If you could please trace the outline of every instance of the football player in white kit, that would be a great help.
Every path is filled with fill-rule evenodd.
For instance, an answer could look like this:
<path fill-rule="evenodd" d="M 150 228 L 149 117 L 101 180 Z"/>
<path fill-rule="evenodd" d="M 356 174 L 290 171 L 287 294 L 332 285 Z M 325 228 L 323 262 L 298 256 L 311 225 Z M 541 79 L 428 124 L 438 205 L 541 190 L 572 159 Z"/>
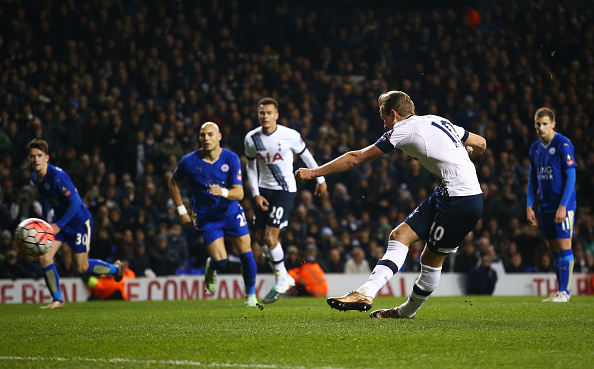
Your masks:
<path fill-rule="evenodd" d="M 413 318 L 420 307 L 438 286 L 443 262 L 448 255 L 456 252 L 461 241 L 473 228 L 483 214 L 482 193 L 474 165 L 469 157 L 481 155 L 486 148 L 486 142 L 483 137 L 469 132 L 442 117 L 434 115 L 416 116 L 414 104 L 408 94 L 400 91 L 389 91 L 378 98 L 380 114 L 387 131 L 376 143 L 358 151 L 351 151 L 316 169 L 298 169 L 295 173 L 296 178 L 301 181 L 348 170 L 369 162 L 397 148 L 414 158 L 436 178 L 439 184 L 434 193 L 416 208 L 407 218 L 391 232 L 387 250 L 372 272 L 367 282 L 356 290 L 342 297 L 328 298 L 328 305 L 339 310 L 369 310 L 377 293 L 403 265 L 410 245 L 420 240 L 425 240 L 426 244 L 421 256 L 421 272 L 406 302 L 398 307 L 373 311 L 370 316 L 374 318 Z"/>
<path fill-rule="evenodd" d="M 279 103 L 274 98 L 263 98 L 258 103 L 258 116 L 261 126 L 249 132 L 245 138 L 245 153 L 248 160 L 246 170 L 249 183 L 256 204 L 254 224 L 256 232 L 256 239 L 262 248 L 266 258 L 270 260 L 275 273 L 275 284 L 267 295 L 262 299 L 262 303 L 272 303 L 285 294 L 295 283 L 292 277 L 288 274 L 284 264 L 284 253 L 279 240 L 280 230 L 287 225 L 290 210 L 297 191 L 297 187 L 293 172 L 293 155 L 298 154 L 308 168 L 317 168 L 318 166 L 302 139 L 300 133 L 287 127 L 277 124 Z M 318 176 L 315 194 L 321 196 L 325 194 L 327 188 L 327 184 L 322 176 Z"/>

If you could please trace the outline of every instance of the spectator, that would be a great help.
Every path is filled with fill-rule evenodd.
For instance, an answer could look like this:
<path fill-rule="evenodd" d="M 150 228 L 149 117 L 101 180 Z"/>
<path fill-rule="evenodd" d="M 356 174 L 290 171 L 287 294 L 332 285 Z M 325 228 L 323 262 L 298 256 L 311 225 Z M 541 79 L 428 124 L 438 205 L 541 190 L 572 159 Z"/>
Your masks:
<path fill-rule="evenodd" d="M 285 263 L 287 270 L 297 268 L 302 264 L 302 260 L 299 253 L 299 249 L 294 245 L 290 245 L 287 249 L 287 256 L 285 259 Z"/>
<path fill-rule="evenodd" d="M 480 264 L 472 269 L 467 275 L 467 294 L 472 295 L 489 295 L 493 294 L 498 277 L 496 272 L 492 268 L 493 259 L 491 255 L 487 254 L 481 258 Z"/>
<path fill-rule="evenodd" d="M 146 251 L 146 246 L 142 240 L 137 240 L 135 244 L 134 250 L 133 254 L 127 256 L 129 267 L 135 275 L 139 277 L 150 276 L 154 276 L 155 274 L 151 268 L 151 260 L 149 255 Z"/>
<path fill-rule="evenodd" d="M 519 252 L 515 252 L 517 253 L 512 254 L 509 266 L 508 265 L 505 269 L 506 273 L 525 273 L 526 269 L 523 265 L 523 261 L 522 256 Z"/>
<path fill-rule="evenodd" d="M 472 242 L 472 236 L 470 233 L 464 240 L 455 258 L 454 265 L 454 272 L 461 273 L 468 273 L 477 266 L 479 261 L 478 254 L 475 250 L 475 246 Z"/>
<path fill-rule="evenodd" d="M 353 247 L 351 254 L 351 258 L 346 261 L 344 268 L 344 273 L 351 274 L 369 274 L 371 271 L 371 269 L 368 262 L 365 258 L 365 254 L 363 249 L 359 247 Z"/>
<path fill-rule="evenodd" d="M 328 259 L 325 264 L 326 264 L 326 273 L 344 273 L 344 262 L 342 258 L 342 255 L 338 247 L 333 247 L 328 254 Z"/>
<path fill-rule="evenodd" d="M 156 276 L 175 276 L 177 273 L 177 268 L 179 264 L 179 257 L 177 253 L 168 246 L 167 235 L 161 234 L 156 237 L 156 246 L 149 251 L 150 263 L 154 272 L 155 272 Z"/>

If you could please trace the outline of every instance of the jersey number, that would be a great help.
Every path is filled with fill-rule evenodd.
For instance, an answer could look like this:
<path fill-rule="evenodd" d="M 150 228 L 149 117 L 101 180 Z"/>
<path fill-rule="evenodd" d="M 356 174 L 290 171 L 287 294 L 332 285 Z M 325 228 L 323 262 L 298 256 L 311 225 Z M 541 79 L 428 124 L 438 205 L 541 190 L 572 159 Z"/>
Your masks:
<path fill-rule="evenodd" d="M 461 141 L 458 137 L 452 124 L 446 120 L 442 120 L 438 123 L 434 122 L 430 123 L 445 133 L 452 141 L 455 145 L 456 147 L 460 147 L 462 146 L 462 142 Z"/>
<path fill-rule="evenodd" d="M 78 233 L 77 235 L 76 244 L 78 245 L 82 244 L 86 245 L 88 241 L 88 236 L 89 235 L 85 234 Z"/>
<path fill-rule="evenodd" d="M 436 228 L 436 224 L 437 223 L 433 222 L 429 234 L 429 243 L 430 241 L 433 245 L 434 244 L 442 239 L 444 235 L 445 231 L 444 227 L 440 225 L 439 224 Z"/>
<path fill-rule="evenodd" d="M 237 215 L 237 219 L 238 218 L 240 223 L 240 227 L 244 227 L 247 223 L 245 216 L 245 215 L 242 211 L 242 213 Z"/>
<path fill-rule="evenodd" d="M 273 224 L 280 224 L 280 222 L 282 218 L 284 213 L 284 209 L 282 207 L 278 207 L 274 206 L 273 207 L 270 213 L 270 218 L 273 218 Z"/>

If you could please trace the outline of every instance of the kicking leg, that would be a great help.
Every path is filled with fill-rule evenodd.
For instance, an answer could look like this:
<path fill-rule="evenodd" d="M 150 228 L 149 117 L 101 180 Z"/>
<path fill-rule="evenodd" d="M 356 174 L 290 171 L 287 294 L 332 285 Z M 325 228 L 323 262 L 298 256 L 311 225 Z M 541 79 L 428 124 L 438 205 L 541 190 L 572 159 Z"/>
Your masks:
<path fill-rule="evenodd" d="M 408 245 L 418 241 L 418 236 L 407 223 L 402 223 L 391 232 L 387 251 L 375 267 L 370 276 L 367 282 L 356 290 L 342 297 L 330 298 L 326 301 L 331 307 L 342 311 L 351 310 L 367 311 L 373 306 L 373 300 L 379 291 L 403 265 L 408 251 Z"/>
<path fill-rule="evenodd" d="M 407 301 L 403 304 L 396 308 L 378 310 L 371 313 L 371 318 L 413 318 L 416 313 L 437 287 L 439 283 L 443 263 L 447 255 L 438 254 L 430 251 L 426 246 L 421 256 L 421 270 L 420 275 L 415 283 Z"/>

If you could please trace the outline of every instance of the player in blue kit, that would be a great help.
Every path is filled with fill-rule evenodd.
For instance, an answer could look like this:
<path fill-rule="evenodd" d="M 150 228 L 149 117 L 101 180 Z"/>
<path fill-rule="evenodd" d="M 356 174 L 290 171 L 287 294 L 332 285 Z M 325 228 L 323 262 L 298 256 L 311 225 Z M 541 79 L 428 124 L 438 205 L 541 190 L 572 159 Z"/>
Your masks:
<path fill-rule="evenodd" d="M 558 290 L 542 302 L 570 302 L 570 286 L 574 262 L 571 241 L 574 231 L 574 219 L 576 207 L 576 193 L 575 189 L 577 164 L 574 157 L 574 148 L 571 142 L 564 136 L 554 131 L 556 125 L 554 112 L 547 108 L 539 108 L 534 115 L 535 126 L 539 139 L 531 145 L 529 153 L 530 161 L 530 172 L 527 191 L 527 219 L 530 225 L 537 226 L 537 221 L 533 207 L 535 198 L 538 192 L 541 227 L 544 236 L 552 253 L 558 284 Z"/>
<path fill-rule="evenodd" d="M 91 215 L 70 178 L 62 169 L 48 163 L 49 159 L 49 149 L 46 140 L 34 139 L 26 145 L 29 164 L 33 172 L 31 178 L 42 199 L 42 214 L 50 223 L 55 234 L 55 244 L 48 252 L 40 256 L 40 263 L 44 270 L 45 281 L 52 296 L 53 301 L 41 309 L 52 309 L 63 308 L 65 304 L 60 287 L 60 280 L 53 258 L 64 242 L 74 251 L 74 259 L 79 273 L 84 273 L 96 276 L 112 274 L 117 282 L 122 281 L 124 270 L 123 262 L 117 261 L 113 264 L 97 259 L 88 259 L 93 223 Z M 47 219 L 50 208 L 54 211 L 53 219 Z"/>
<path fill-rule="evenodd" d="M 215 292 L 217 272 L 224 271 L 228 261 L 225 245 L 225 236 L 229 240 L 235 252 L 239 254 L 246 291 L 245 305 L 251 307 L 257 306 L 255 290 L 257 266 L 251 248 L 251 239 L 243 209 L 239 203 L 244 195 L 240 160 L 237 154 L 220 147 L 222 136 L 217 125 L 212 122 L 206 122 L 201 126 L 200 135 L 201 149 L 182 157 L 169 181 L 170 196 L 176 205 L 182 226 L 187 227 L 195 226 L 204 240 L 209 257 L 206 262 L 205 285 L 210 292 Z M 192 217 L 188 213 L 183 203 L 179 185 L 183 181 L 187 185 L 191 197 Z"/>

